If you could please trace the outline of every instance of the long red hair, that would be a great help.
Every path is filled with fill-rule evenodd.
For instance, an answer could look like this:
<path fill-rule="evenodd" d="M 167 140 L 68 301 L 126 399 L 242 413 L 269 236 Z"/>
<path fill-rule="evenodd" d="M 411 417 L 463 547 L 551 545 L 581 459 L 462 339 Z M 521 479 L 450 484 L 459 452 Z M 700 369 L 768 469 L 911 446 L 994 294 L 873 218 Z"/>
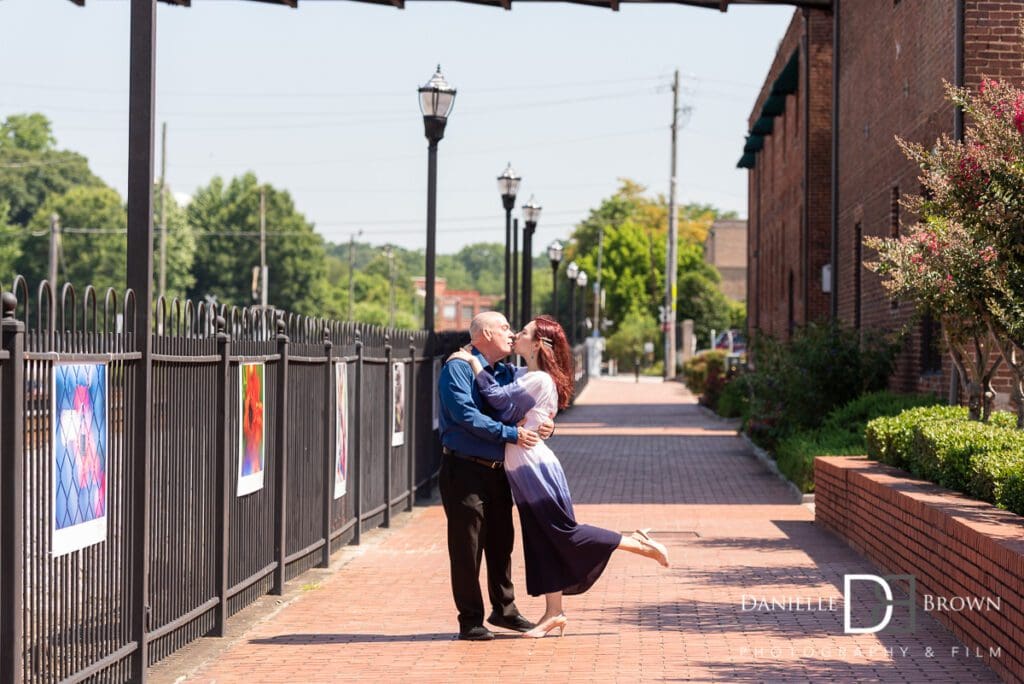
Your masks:
<path fill-rule="evenodd" d="M 574 394 L 573 365 L 571 350 L 564 331 L 560 324 L 549 316 L 544 315 L 534 319 L 535 326 L 534 337 L 541 342 L 538 352 L 538 367 L 552 377 L 556 386 L 558 397 L 558 405 L 560 409 L 568 408 Z M 545 341 L 550 342 L 550 347 Z"/>

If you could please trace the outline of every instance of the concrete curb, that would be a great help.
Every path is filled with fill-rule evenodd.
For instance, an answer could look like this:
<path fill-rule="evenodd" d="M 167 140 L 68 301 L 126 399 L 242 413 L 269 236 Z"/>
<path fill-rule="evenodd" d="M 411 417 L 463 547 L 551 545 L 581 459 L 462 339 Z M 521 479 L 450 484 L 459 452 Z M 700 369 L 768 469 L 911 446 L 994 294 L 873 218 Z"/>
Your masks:
<path fill-rule="evenodd" d="M 788 486 L 796 502 L 802 504 L 814 504 L 814 494 L 805 494 L 790 480 L 778 469 L 776 461 L 772 458 L 770 454 L 759 447 L 743 432 L 738 432 L 739 436 L 744 440 L 756 458 L 769 470 Z"/>

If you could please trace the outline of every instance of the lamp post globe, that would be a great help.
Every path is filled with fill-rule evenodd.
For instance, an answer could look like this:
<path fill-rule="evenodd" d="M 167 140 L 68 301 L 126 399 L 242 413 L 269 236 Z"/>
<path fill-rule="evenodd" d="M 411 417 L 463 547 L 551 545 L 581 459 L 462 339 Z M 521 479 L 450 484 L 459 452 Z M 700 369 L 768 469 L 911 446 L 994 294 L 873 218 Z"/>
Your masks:
<path fill-rule="evenodd" d="M 563 256 L 564 248 L 562 242 L 556 239 L 547 247 L 547 253 L 552 269 L 552 289 L 551 314 L 556 320 L 558 317 L 557 278 L 558 269 Z"/>
<path fill-rule="evenodd" d="M 585 320 L 585 290 L 588 280 L 587 274 L 584 270 L 580 269 L 576 278 L 576 284 L 581 293 L 581 302 L 580 313 Z"/>
<path fill-rule="evenodd" d="M 512 299 L 513 295 L 512 280 L 513 267 L 512 262 L 512 223 L 511 214 L 515 204 L 516 197 L 522 178 L 516 173 L 509 162 L 507 167 L 497 178 L 497 184 L 506 215 L 505 256 L 505 303 L 504 307 L 506 318 L 510 318 L 512 311 Z"/>
<path fill-rule="evenodd" d="M 530 200 L 522 208 L 524 223 L 523 236 L 521 290 L 520 307 L 520 328 L 524 327 L 532 317 L 532 301 L 533 297 L 532 284 L 533 252 L 533 236 L 536 230 L 542 208 L 531 194 Z"/>
<path fill-rule="evenodd" d="M 575 345 L 576 337 L 576 298 L 575 285 L 576 279 L 580 270 L 577 263 L 574 259 L 566 266 L 566 275 L 569 281 L 569 287 L 568 292 L 570 303 L 570 316 L 569 320 L 570 328 L 570 333 L 569 338 L 570 344 Z"/>
<path fill-rule="evenodd" d="M 424 328 L 428 330 L 434 330 L 435 302 L 436 206 L 437 182 L 437 144 L 443 137 L 448 117 L 453 107 L 456 91 L 445 79 L 438 64 L 437 70 L 428 82 L 418 89 L 419 102 L 424 123 L 425 136 L 428 140 L 427 238 L 426 242 Z"/>

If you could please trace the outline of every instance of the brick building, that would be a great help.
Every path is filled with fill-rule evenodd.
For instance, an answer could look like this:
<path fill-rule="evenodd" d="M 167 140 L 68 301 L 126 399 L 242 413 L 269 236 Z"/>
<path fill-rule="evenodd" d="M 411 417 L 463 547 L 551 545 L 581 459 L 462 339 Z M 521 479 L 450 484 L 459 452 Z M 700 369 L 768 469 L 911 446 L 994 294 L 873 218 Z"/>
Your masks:
<path fill-rule="evenodd" d="M 796 11 L 788 28 L 749 119 L 749 134 L 739 166 L 749 168 L 748 235 L 748 321 L 750 328 L 781 338 L 787 338 L 795 326 L 828 317 L 829 299 L 822 282 L 822 270 L 829 260 L 831 162 L 832 18 L 828 13 Z"/>
<path fill-rule="evenodd" d="M 469 329 L 470 322 L 476 314 L 493 309 L 498 297 L 483 295 L 474 290 L 447 290 L 445 278 L 436 278 L 435 283 L 435 300 L 437 308 L 435 312 L 435 329 L 439 331 L 458 330 L 463 331 Z M 414 286 L 418 296 L 425 297 L 425 277 L 419 276 L 414 279 Z"/>
<path fill-rule="evenodd" d="M 744 302 L 747 297 L 747 222 L 742 220 L 718 220 L 713 223 L 704 244 L 705 261 L 717 268 L 722 277 L 721 290 L 727 297 Z"/>
<path fill-rule="evenodd" d="M 751 327 L 779 336 L 789 323 L 833 316 L 845 324 L 864 331 L 906 331 L 892 386 L 899 391 L 947 391 L 951 364 L 940 346 L 941 331 L 933 321 L 916 318 L 914 303 L 889 300 L 879 277 L 861 266 L 870 256 L 862 246 L 863 236 L 895 236 L 916 218 L 901 211 L 900 198 L 921 192 L 917 168 L 895 145 L 895 136 L 928 146 L 942 134 L 958 135 L 960 124 L 944 93 L 943 80 L 976 87 L 983 76 L 1022 82 L 1024 57 L 1017 25 L 1024 16 L 1024 2 L 959 0 L 944 2 L 917 2 L 906 0 L 839 0 L 834 14 L 816 10 L 797 10 L 750 118 L 750 133 L 740 165 L 749 168 L 751 278 L 749 319 Z M 801 79 L 766 134 L 762 120 L 778 108 L 771 100 L 794 56 L 800 63 Z M 835 292 L 827 293 L 819 267 L 832 263 L 832 248 L 836 251 Z M 801 86 L 810 94 L 810 114 L 799 117 Z M 833 55 L 837 56 L 838 87 L 833 89 Z M 1006 378 L 995 384 L 1005 400 Z M 830 169 L 836 169 L 836 183 L 832 187 Z M 796 127 L 810 120 L 809 130 Z"/>

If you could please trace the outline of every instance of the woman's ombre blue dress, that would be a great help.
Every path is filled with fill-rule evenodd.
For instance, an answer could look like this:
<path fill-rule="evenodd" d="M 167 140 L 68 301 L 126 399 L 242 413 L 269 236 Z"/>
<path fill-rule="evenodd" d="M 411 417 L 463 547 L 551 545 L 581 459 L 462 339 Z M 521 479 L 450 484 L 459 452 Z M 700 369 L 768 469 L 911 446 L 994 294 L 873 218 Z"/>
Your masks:
<path fill-rule="evenodd" d="M 506 444 L 504 465 L 521 523 L 528 594 L 535 596 L 558 591 L 568 595 L 582 593 L 589 589 L 603 572 L 612 553 L 620 543 L 621 536 L 618 532 L 578 523 L 575 518 L 571 496 L 562 466 L 552 451 L 542 441 L 532 448 L 524 448 L 515 443 Z M 525 417 L 524 428 L 535 430 L 557 411 L 557 390 L 551 377 L 543 371 L 520 373 L 511 385 L 500 387 L 486 370 L 477 375 L 477 384 L 484 399 L 503 423 L 517 423 Z"/>

